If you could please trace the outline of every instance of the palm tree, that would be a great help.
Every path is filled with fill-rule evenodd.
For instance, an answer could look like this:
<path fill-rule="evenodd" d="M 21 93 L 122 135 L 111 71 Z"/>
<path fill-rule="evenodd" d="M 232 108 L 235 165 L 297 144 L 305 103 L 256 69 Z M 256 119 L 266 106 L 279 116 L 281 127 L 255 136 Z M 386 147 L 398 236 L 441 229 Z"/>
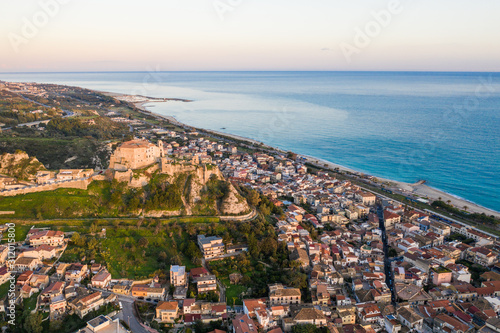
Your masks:
<path fill-rule="evenodd" d="M 447 200 L 447 204 L 450 205 L 451 204 L 451 200 Z"/>
<path fill-rule="evenodd" d="M 467 212 L 468 207 L 469 206 L 465 205 L 464 204 L 463 209 Z"/>
<path fill-rule="evenodd" d="M 442 201 L 442 197 L 438 197 L 438 201 Z"/>

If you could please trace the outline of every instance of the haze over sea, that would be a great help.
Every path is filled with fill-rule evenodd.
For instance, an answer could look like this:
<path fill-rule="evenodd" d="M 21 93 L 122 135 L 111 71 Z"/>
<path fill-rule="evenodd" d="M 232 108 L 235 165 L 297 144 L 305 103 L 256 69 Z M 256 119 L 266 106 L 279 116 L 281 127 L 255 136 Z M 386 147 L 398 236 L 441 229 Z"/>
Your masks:
<path fill-rule="evenodd" d="M 425 178 L 428 185 L 500 212 L 500 73 L 374 72 L 153 72 L 61 73 L 42 73 L 0 74 L 0 80 L 66 84 L 119 93 L 163 97 L 192 99 L 192 103 L 172 102 L 147 104 L 150 110 L 159 114 L 172 116 L 188 125 L 230 133 L 258 140 L 272 146 L 316 157 L 376 176 L 412 183 Z"/>

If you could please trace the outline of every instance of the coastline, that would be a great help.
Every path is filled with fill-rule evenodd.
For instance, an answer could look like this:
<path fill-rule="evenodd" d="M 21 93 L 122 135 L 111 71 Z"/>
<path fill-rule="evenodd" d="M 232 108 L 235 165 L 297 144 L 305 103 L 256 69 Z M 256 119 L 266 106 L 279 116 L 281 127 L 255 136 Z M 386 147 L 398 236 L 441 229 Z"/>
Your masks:
<path fill-rule="evenodd" d="M 380 177 L 373 175 L 379 182 L 385 183 L 389 189 L 398 190 L 408 195 L 416 196 L 431 201 L 440 199 L 444 202 L 449 202 L 458 209 L 462 209 L 466 206 L 468 212 L 490 215 L 500 218 L 500 212 L 491 209 L 452 194 L 443 191 L 420 182 L 413 184 Z M 148 108 L 148 104 L 153 103 L 174 100 L 178 101 L 181 99 L 159 99 L 153 98 L 149 99 L 143 96 L 138 96 L 141 100 L 129 101 L 139 109 L 160 118 L 167 120 L 173 124 L 182 127 L 197 128 L 178 121 L 175 117 L 162 115 L 155 112 Z M 310 163 L 315 164 L 317 160 L 320 165 L 330 170 L 338 169 L 344 171 L 356 174 L 361 174 L 363 173 L 348 167 L 309 155 L 297 154 L 297 156 L 302 157 Z M 284 153 L 287 153 L 281 149 L 267 145 L 257 140 L 236 135 L 209 129 L 200 128 L 201 130 L 257 145 Z M 121 100 L 125 100 L 132 95 L 102 92 Z M 190 100 L 181 100 L 187 102 Z"/>

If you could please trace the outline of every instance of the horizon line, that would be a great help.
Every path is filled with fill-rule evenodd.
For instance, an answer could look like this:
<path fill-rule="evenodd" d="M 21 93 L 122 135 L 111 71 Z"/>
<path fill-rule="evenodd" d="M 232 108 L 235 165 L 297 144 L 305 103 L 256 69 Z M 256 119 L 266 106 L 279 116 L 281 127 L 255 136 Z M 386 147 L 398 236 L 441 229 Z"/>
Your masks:
<path fill-rule="evenodd" d="M 0 74 L 72 74 L 76 73 L 80 74 L 105 73 L 147 73 L 151 72 L 158 73 L 204 73 L 227 72 L 301 72 L 321 72 L 344 73 L 486 73 L 499 74 L 500 71 L 443 71 L 421 70 L 164 70 L 160 71 L 142 70 L 127 70 L 121 71 L 116 71 L 30 71 L 24 72 L 20 71 L 10 72 L 0 72 Z"/>

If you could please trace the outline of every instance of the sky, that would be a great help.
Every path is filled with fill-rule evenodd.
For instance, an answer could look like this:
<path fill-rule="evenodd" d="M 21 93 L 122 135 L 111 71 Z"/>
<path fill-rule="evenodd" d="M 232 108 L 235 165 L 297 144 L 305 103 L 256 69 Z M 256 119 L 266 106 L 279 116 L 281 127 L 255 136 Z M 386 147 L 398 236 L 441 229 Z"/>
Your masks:
<path fill-rule="evenodd" d="M 168 71 L 256 70 L 425 71 L 500 71 L 500 1 L 495 0 L 224 0 L 23 0 L 0 0 L 0 72 L 119 71 L 148 71 L 152 69 Z"/>

